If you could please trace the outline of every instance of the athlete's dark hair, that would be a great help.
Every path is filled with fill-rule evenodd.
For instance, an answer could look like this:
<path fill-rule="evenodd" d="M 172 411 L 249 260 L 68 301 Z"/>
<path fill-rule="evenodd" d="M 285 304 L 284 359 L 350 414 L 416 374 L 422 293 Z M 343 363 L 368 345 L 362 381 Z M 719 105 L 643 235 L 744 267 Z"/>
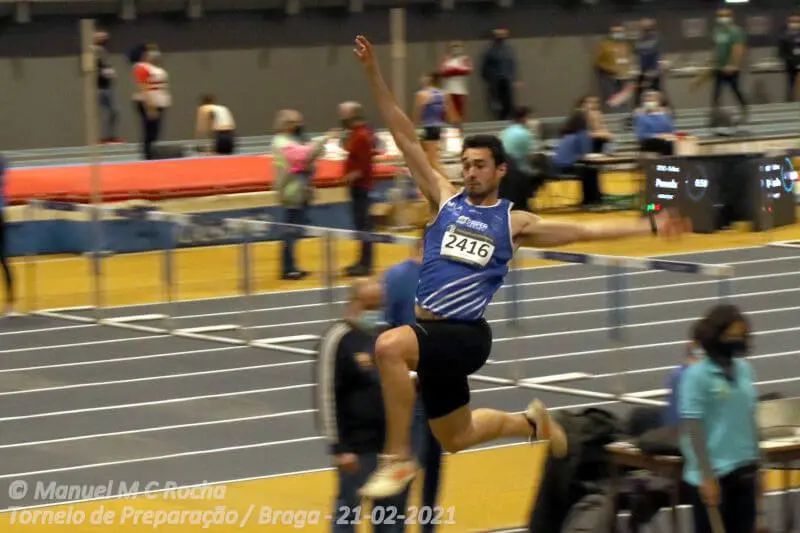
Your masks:
<path fill-rule="evenodd" d="M 498 166 L 507 163 L 507 157 L 501 141 L 498 137 L 490 134 L 475 134 L 465 137 L 463 142 L 462 155 L 468 149 L 487 149 L 491 152 L 495 165 Z"/>

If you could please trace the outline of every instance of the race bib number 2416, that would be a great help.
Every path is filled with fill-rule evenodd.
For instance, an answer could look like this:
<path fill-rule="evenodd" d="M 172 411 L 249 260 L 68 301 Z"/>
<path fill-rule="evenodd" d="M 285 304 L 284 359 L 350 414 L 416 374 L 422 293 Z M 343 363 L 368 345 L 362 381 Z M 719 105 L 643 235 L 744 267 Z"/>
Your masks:
<path fill-rule="evenodd" d="M 490 238 L 483 236 L 477 236 L 473 234 L 466 234 L 458 231 L 458 229 L 450 227 L 444 234 L 440 252 L 442 256 L 450 259 L 469 264 L 483 267 L 487 265 L 495 250 L 495 246 Z"/>

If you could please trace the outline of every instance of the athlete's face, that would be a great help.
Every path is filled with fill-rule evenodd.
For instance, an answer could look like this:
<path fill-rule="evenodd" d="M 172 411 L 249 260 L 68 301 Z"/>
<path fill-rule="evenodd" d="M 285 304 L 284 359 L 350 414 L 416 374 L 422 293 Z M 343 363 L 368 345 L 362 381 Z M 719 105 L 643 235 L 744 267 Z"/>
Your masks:
<path fill-rule="evenodd" d="M 497 192 L 501 180 L 506 173 L 506 164 L 496 165 L 491 152 L 488 148 L 469 148 L 464 151 L 462 158 L 464 186 L 470 199 L 477 203 L 481 202 L 488 198 L 493 199 Z"/>

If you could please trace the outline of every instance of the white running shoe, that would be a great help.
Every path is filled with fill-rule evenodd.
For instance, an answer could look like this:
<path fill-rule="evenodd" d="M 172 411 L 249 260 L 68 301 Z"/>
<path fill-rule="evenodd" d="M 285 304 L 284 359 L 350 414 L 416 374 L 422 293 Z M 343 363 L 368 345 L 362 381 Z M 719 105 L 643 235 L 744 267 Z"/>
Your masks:
<path fill-rule="evenodd" d="M 376 500 L 390 497 L 402 493 L 414 479 L 419 468 L 417 461 L 412 457 L 403 459 L 397 456 L 385 455 L 380 455 L 377 467 L 359 491 L 359 495 L 370 500 Z"/>
<path fill-rule="evenodd" d="M 550 444 L 550 454 L 557 458 L 562 458 L 566 456 L 568 451 L 568 443 L 566 434 L 560 424 L 553 420 L 545 406 L 540 400 L 534 400 L 529 405 L 525 415 L 527 419 L 536 429 L 535 440 L 549 440 Z"/>

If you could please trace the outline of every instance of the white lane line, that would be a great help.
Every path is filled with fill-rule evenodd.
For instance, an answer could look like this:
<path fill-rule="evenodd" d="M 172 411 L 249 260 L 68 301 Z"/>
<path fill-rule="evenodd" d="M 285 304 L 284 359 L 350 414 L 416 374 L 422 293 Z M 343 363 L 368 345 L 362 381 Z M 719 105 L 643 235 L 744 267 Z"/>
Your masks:
<path fill-rule="evenodd" d="M 33 419 L 78 414 L 129 409 L 134 408 L 183 403 L 208 399 L 226 398 L 273 392 L 277 392 L 313 388 L 316 384 L 298 384 L 287 386 L 248 390 L 204 395 L 172 398 L 159 400 L 102 406 L 87 408 L 48 412 L 4 417 L 0 417 L 0 423 L 10 421 Z"/>
<path fill-rule="evenodd" d="M 192 373 L 157 375 L 151 377 L 67 385 L 40 389 L 28 389 L 16 391 L 0 392 L 0 396 L 95 386 L 134 383 L 153 380 L 200 376 L 218 372 L 222 373 L 263 368 L 275 368 L 307 363 L 311 361 L 290 361 L 265 365 L 258 365 L 221 370 L 216 370 Z M 0 370 L 0 374 L 11 372 L 41 370 L 74 366 L 87 366 L 95 364 L 119 363 L 127 361 L 149 359 L 215 351 L 220 349 L 209 349 L 117 358 L 95 361 L 82 361 L 52 365 L 44 365 Z M 609 328 L 594 328 L 587 330 L 574 330 L 566 332 L 552 332 L 543 334 L 506 338 L 498 338 L 494 342 L 506 342 L 512 340 L 602 331 Z M 610 308 L 518 317 L 520 320 L 532 320 L 610 311 Z M 632 309 L 708 300 L 716 300 L 716 297 L 692 299 L 626 306 L 625 309 Z M 800 307 L 789 307 L 752 311 L 748 313 L 753 315 L 798 310 Z M 785 292 L 800 291 L 800 288 L 740 294 L 740 298 Z M 624 324 L 622 327 L 635 327 L 675 323 L 676 320 L 641 323 Z M 508 360 L 493 360 L 490 364 L 503 364 L 539 359 L 539 357 Z M 568 355 L 579 355 L 591 353 L 602 353 L 602 350 L 586 351 Z M 510 319 L 494 319 L 487 322 L 492 323 L 506 322 Z M 246 346 L 233 346 L 226 349 L 246 348 Z M 695 318 L 677 319 L 677 322 L 691 320 Z M 555 356 L 542 356 L 542 358 L 559 357 Z M 266 327 L 276 327 L 285 325 L 274 325 Z"/>
<path fill-rule="evenodd" d="M 0 350 L 0 354 L 17 353 L 56 349 L 91 346 L 112 344 L 127 342 L 160 339 L 170 338 L 170 335 L 166 333 L 162 335 L 155 335 L 141 336 L 129 338 L 120 338 L 95 341 L 89 341 L 56 345 L 41 345 L 33 347 Z"/>
<path fill-rule="evenodd" d="M 272 441 L 249 444 L 197 450 L 161 455 L 109 461 L 104 462 L 23 472 L 0 475 L 0 479 L 11 479 L 73 471 L 94 469 L 106 467 L 183 458 L 217 454 L 223 453 L 288 445 L 324 440 L 323 436 L 314 436 L 276 441 Z M 796 377 L 755 383 L 759 385 L 800 381 L 800 376 Z M 546 386 L 526 386 L 527 388 L 549 388 Z M 589 391 L 579 391 L 588 393 Z"/>
<path fill-rule="evenodd" d="M 191 378 L 201 376 L 218 375 L 267 369 L 272 369 L 277 367 L 294 366 L 309 364 L 313 361 L 301 360 L 288 363 L 269 363 L 258 365 L 253 365 L 220 369 L 216 369 L 201 371 L 160 375 L 126 379 L 94 382 L 89 382 L 21 390 L 0 392 L 0 397 L 67 390 L 106 386 L 123 385 L 154 381 L 160 381 L 176 379 Z"/>
<path fill-rule="evenodd" d="M 304 415 L 316 413 L 316 409 L 298 410 L 242 417 L 207 421 L 136 429 L 102 433 L 89 434 L 35 441 L 26 441 L 0 445 L 0 449 L 6 449 L 64 443 L 92 439 L 126 436 L 144 433 L 152 433 L 218 425 L 248 422 Z"/>
<path fill-rule="evenodd" d="M 23 367 L 14 367 L 6 369 L 0 369 L 0 374 L 8 373 L 76 367 L 94 365 L 120 363 L 131 361 L 177 357 L 181 356 L 247 349 L 247 346 L 223 346 L 221 347 L 160 353 L 137 356 L 122 357 L 94 360 L 84 360 L 65 363 L 61 363 L 38 365 Z M 285 364 L 294 364 L 293 360 Z"/>
<path fill-rule="evenodd" d="M 317 409 L 304 409 L 302 410 L 286 411 L 261 415 L 188 423 L 173 425 L 149 427 L 130 430 L 80 435 L 45 440 L 20 442 L 0 445 L 0 449 L 45 445 L 93 439 L 133 435 L 137 434 L 175 430 L 254 421 L 312 414 L 316 413 Z M 471 394 L 477 394 L 516 389 L 516 386 L 508 386 L 491 387 L 471 390 Z"/>
<path fill-rule="evenodd" d="M 572 335 L 583 333 L 594 333 L 606 331 L 613 329 L 611 326 L 603 327 L 555 332 L 540 334 L 524 335 L 513 337 L 495 339 L 494 343 L 549 337 Z M 658 321 L 639 323 L 623 324 L 620 328 L 637 328 L 682 323 L 701 319 L 703 317 L 689 317 L 686 318 Z M 759 310 L 746 312 L 750 315 L 763 314 L 786 311 L 793 311 L 800 310 L 800 306 L 783 308 Z M 772 333 L 778 333 L 796 331 L 800 330 L 800 327 L 794 327 L 771 330 L 753 332 L 753 335 Z M 624 349 L 627 347 L 622 347 L 619 349 Z"/>
<path fill-rule="evenodd" d="M 594 374 L 594 379 L 606 378 L 620 376 L 618 375 L 628 376 L 659 372 L 666 372 L 679 368 L 680 365 L 664 365 L 666 366 L 654 367 L 650 367 L 625 371 L 620 373 L 608 373 Z M 777 358 L 794 355 L 800 355 L 800 350 L 793 350 L 787 351 L 769 353 L 749 356 L 746 358 L 751 361 L 765 359 Z M 684 343 L 687 341 L 681 341 Z"/>

